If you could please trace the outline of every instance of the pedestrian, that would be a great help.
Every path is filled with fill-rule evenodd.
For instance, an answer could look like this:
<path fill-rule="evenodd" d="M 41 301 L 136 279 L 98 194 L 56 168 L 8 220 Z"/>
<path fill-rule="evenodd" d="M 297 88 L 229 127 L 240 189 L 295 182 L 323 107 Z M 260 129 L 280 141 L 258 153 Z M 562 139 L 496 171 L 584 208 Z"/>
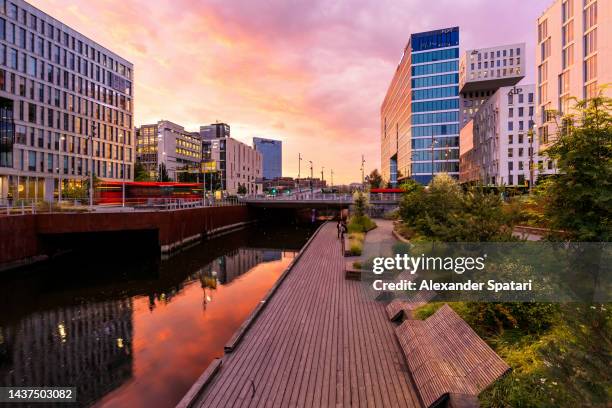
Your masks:
<path fill-rule="evenodd" d="M 337 223 L 337 235 L 338 239 L 340 238 L 342 229 L 343 229 L 340 218 Z"/>

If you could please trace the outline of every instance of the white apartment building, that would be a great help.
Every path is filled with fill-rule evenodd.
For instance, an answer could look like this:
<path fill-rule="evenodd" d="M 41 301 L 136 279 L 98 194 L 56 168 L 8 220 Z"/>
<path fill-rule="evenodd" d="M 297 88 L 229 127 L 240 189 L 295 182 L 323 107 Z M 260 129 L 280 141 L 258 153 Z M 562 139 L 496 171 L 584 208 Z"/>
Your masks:
<path fill-rule="evenodd" d="M 60 186 L 79 184 L 87 178 L 91 171 L 101 179 L 116 180 L 133 179 L 133 64 L 22 0 L 1 0 L 0 5 L 0 201 L 27 199 L 52 201 L 60 196 Z"/>
<path fill-rule="evenodd" d="M 463 128 L 490 96 L 494 94 L 498 88 L 515 85 L 524 78 L 526 61 L 525 52 L 525 43 L 518 43 L 470 50 L 466 51 L 461 57 L 459 71 L 459 87 L 461 99 L 460 104 L 460 127 Z"/>
<path fill-rule="evenodd" d="M 211 144 L 205 149 L 210 151 L 210 159 L 215 165 L 220 174 L 221 180 L 221 189 L 232 195 L 238 194 L 240 186 L 244 186 L 247 194 L 257 194 L 262 192 L 263 166 L 262 154 L 250 146 L 230 137 L 222 137 L 203 142 Z"/>
<path fill-rule="evenodd" d="M 160 167 L 163 163 L 171 180 L 178 181 L 180 171 L 200 171 L 200 166 L 202 159 L 202 145 L 200 136 L 198 132 L 187 132 L 182 126 L 166 120 L 162 120 L 155 124 L 144 125 L 136 130 L 136 160 L 143 165 L 152 179 L 158 179 Z"/>
<path fill-rule="evenodd" d="M 538 35 L 536 52 L 537 80 L 537 109 L 536 122 L 541 148 L 547 148 L 557 137 L 558 115 L 571 113 L 573 103 L 571 98 L 586 99 L 597 95 L 602 84 L 612 84 L 612 0 L 556 0 L 537 20 Z M 612 96 L 612 87 L 605 91 L 607 96 Z"/>
<path fill-rule="evenodd" d="M 462 144 L 469 145 L 470 140 L 463 140 L 472 137 L 472 148 L 470 152 L 462 151 L 462 167 L 466 170 L 466 174 L 462 181 L 476 181 L 490 185 L 527 186 L 531 181 L 535 182 L 539 174 L 552 172 L 552 162 L 538 155 L 538 141 L 536 137 L 531 138 L 529 132 L 535 113 L 535 85 L 520 85 L 512 87 L 503 87 L 498 89 L 481 107 L 467 126 L 462 134 Z"/>

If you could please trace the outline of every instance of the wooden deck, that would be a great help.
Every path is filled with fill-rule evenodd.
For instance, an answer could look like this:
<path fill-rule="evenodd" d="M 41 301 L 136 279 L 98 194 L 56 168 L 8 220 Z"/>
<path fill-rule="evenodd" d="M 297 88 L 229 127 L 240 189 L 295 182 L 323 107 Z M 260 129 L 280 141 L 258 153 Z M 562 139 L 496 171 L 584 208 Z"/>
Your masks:
<path fill-rule="evenodd" d="M 199 395 L 190 406 L 205 407 L 322 407 L 339 406 L 380 407 L 421 407 L 420 402 L 409 374 L 394 330 L 395 326 L 387 318 L 384 304 L 374 301 L 362 283 L 344 279 L 344 259 L 341 255 L 341 245 L 337 238 L 335 225 L 328 223 L 322 227 L 306 249 L 233 351 L 223 357 L 221 366 L 208 372 L 215 372 L 201 391 L 192 392 Z"/>

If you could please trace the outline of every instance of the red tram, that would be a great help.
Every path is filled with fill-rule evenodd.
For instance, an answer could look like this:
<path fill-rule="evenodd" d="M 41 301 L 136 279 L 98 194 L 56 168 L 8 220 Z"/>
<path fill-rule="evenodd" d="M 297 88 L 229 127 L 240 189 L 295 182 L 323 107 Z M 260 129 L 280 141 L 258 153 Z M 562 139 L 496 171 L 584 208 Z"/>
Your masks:
<path fill-rule="evenodd" d="M 196 183 L 160 182 L 125 182 L 125 202 L 131 204 L 144 204 L 158 201 L 161 202 L 169 200 L 178 199 L 186 201 L 202 200 L 202 184 Z M 114 205 L 122 203 L 123 187 L 123 183 L 119 181 L 103 181 L 98 184 L 96 188 L 96 203 L 100 205 Z"/>

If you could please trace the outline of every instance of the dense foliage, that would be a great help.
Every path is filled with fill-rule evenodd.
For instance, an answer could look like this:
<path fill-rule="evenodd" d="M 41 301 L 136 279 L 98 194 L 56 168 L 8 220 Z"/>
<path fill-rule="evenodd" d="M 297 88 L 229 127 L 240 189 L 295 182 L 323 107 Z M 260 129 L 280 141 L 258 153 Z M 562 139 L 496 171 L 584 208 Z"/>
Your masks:
<path fill-rule="evenodd" d="M 564 118 L 558 140 L 545 152 L 557 162 L 558 174 L 546 182 L 546 215 L 550 220 L 552 228 L 565 231 L 573 241 L 611 241 L 612 234 L 612 99 L 601 96 L 590 100 L 579 102 L 576 107 L 575 114 Z"/>
<path fill-rule="evenodd" d="M 610 113 L 611 99 L 601 97 L 577 104 L 577 116 L 565 119 L 561 134 L 548 153 L 556 162 L 560 174 L 546 180 L 528 196 L 514 198 L 505 203 L 497 195 L 487 194 L 477 188 L 464 191 L 448 176 L 438 175 L 427 188 L 411 182 L 404 186 L 407 192 L 401 202 L 400 213 L 403 222 L 400 229 L 413 240 L 450 241 L 495 241 L 511 239 L 511 227 L 518 222 L 564 231 L 560 238 L 576 241 L 610 241 L 612 201 L 612 123 Z M 612 304 L 567 304 L 503 302 L 457 302 L 450 304 L 498 354 L 512 367 L 511 373 L 493 384 L 479 396 L 482 406 L 499 408 L 580 406 L 607 407 L 612 399 L 612 372 L 609 365 L 612 360 Z M 442 303 L 430 303 L 416 311 L 416 318 L 426 318 L 437 310 Z M 581 265 L 576 266 L 575 274 L 599 262 L 585 254 Z"/>
<path fill-rule="evenodd" d="M 370 187 L 371 188 L 379 188 L 383 187 L 383 180 L 382 176 L 379 172 L 378 169 L 374 169 L 367 177 L 366 175 L 366 180 Z"/>
<path fill-rule="evenodd" d="M 404 185 L 406 192 L 400 204 L 400 216 L 407 227 L 413 230 L 416 234 L 429 240 L 452 242 L 470 242 L 511 240 L 511 230 L 508 226 L 511 221 L 507 213 L 503 209 L 503 201 L 499 195 L 492 193 L 487 193 L 482 189 L 475 186 L 464 192 L 455 179 L 446 174 L 437 174 L 427 188 L 415 183 L 409 183 Z"/>

